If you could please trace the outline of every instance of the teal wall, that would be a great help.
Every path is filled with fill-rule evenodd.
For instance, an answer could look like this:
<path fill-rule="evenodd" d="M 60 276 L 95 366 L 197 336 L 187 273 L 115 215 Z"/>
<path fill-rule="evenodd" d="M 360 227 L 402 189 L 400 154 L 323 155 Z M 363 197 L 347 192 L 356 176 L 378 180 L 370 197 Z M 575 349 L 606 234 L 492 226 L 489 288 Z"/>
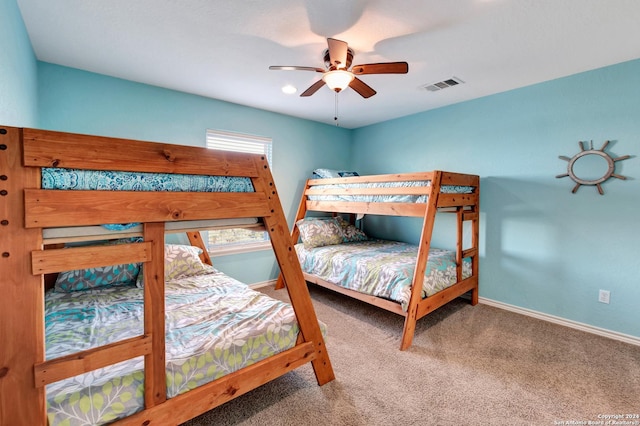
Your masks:
<path fill-rule="evenodd" d="M 350 160 L 346 148 L 350 142 L 350 131 L 340 128 L 212 99 L 123 80 L 47 63 L 38 62 L 38 109 L 40 118 L 38 127 L 46 129 L 199 146 L 204 146 L 206 128 L 219 129 L 271 137 L 273 141 L 273 174 L 288 222 L 294 219 L 305 178 L 310 177 L 312 169 L 330 164 L 336 167 L 346 167 Z M 247 254 L 221 257 L 213 260 L 218 268 L 240 280 L 249 283 L 260 282 L 275 278 L 278 272 L 272 251 L 268 250 Z"/>
<path fill-rule="evenodd" d="M 640 191 L 640 60 L 636 60 L 358 129 L 353 132 L 354 169 L 366 173 L 404 172 L 437 169 L 477 174 L 481 177 L 481 242 L 480 293 L 483 297 L 629 335 L 640 336 L 640 252 L 638 248 Z M 613 141 L 606 150 L 614 157 L 630 154 L 632 158 L 616 162 L 616 171 L 629 180 L 612 179 L 603 184 L 605 195 L 599 195 L 594 187 L 582 186 L 575 195 L 570 192 L 574 185 L 569 178 L 554 178 L 565 172 L 568 164 L 559 155 L 571 157 L 580 151 L 579 140 L 593 141 L 594 148 L 600 148 L 605 140 Z M 364 222 L 369 233 L 411 241 L 417 241 L 419 224 L 409 219 L 380 223 L 372 219 Z M 448 218 L 444 217 L 435 225 L 448 230 L 434 234 L 435 244 L 449 245 Z M 597 302 L 599 288 L 611 291 L 610 305 Z"/>
<path fill-rule="evenodd" d="M 0 125 L 23 127 L 32 127 L 36 125 L 37 119 L 37 98 L 36 87 L 37 71 L 36 59 L 32 48 L 18 7 L 15 0 L 1 0 L 0 5 Z"/>
<path fill-rule="evenodd" d="M 636 210 L 640 185 L 640 61 L 633 61 L 350 131 L 242 106 L 36 61 L 15 0 L 0 1 L 0 124 L 32 127 L 203 146 L 206 127 L 273 137 L 274 143 L 274 175 L 289 223 L 293 218 L 304 180 L 315 167 L 350 168 L 367 174 L 441 169 L 481 175 L 481 243 L 480 292 L 483 297 L 621 333 L 640 337 L 640 292 Z M 601 195 L 588 186 L 571 195 L 572 181 L 554 178 L 566 170 L 567 163 L 557 157 L 578 153 L 578 140 L 592 140 L 597 148 L 606 140 L 613 141 L 608 150 L 614 156 L 630 154 L 633 158 L 616 163 L 617 172 L 629 180 L 612 180 L 603 185 L 606 195 Z M 272 253 L 266 251 L 215 259 L 217 267 L 249 284 L 275 278 L 277 271 Z M 367 217 L 367 231 L 373 235 L 416 241 L 420 225 L 414 221 L 397 219 L 382 221 Z M 451 218 L 442 216 L 437 220 L 433 243 L 449 247 Z M 611 291 L 610 305 L 596 302 L 599 288 Z"/>

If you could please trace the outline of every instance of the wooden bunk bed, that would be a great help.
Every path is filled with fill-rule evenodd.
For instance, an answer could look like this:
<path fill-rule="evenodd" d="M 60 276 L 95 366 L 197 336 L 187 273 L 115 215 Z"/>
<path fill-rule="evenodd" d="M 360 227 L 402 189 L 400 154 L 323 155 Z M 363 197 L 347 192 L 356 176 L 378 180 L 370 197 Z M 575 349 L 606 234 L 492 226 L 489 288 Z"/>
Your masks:
<path fill-rule="evenodd" d="M 334 375 L 323 337 L 291 240 L 276 188 L 264 156 L 215 151 L 193 147 L 31 129 L 0 126 L 0 262 L 2 273 L 0 290 L 0 425 L 47 425 L 46 385 L 136 357 L 144 357 L 143 410 L 119 420 L 118 424 L 158 425 L 179 424 L 311 361 L 319 386 L 333 380 Z M 167 398 L 167 374 L 165 370 L 165 224 L 182 222 L 192 244 L 204 249 L 199 233 L 189 228 L 190 221 L 215 220 L 227 218 L 259 218 L 269 233 L 277 262 L 285 279 L 299 331 L 292 347 L 174 397 Z M 74 269 L 123 264 L 138 261 L 143 265 L 143 332 L 138 336 L 54 359 L 47 359 L 45 351 L 45 280 L 53 274 Z M 250 180 L 254 192 L 151 192 L 42 189 L 42 168 L 78 169 L 206 176 L 240 177 Z M 141 242 L 131 244 L 61 248 L 62 242 L 75 240 L 71 237 L 45 239 L 43 231 L 50 228 L 132 223 L 141 223 Z M 205 249 L 200 257 L 210 263 Z M 195 229 L 205 226 L 198 222 Z"/>
<path fill-rule="evenodd" d="M 478 303 L 479 227 L 479 177 L 474 175 L 437 171 L 414 173 L 310 179 L 306 182 L 291 234 L 292 241 L 299 250 L 300 260 L 303 264 L 303 273 L 307 281 L 377 306 L 405 317 L 404 327 L 400 349 L 405 350 L 411 346 L 417 320 L 465 293 L 471 292 L 471 305 Z M 301 235 L 299 228 L 309 212 L 321 212 L 334 214 L 367 215 L 409 216 L 422 218 L 423 223 L 416 255 L 412 255 L 407 290 L 408 296 L 403 305 L 399 300 L 372 294 L 368 291 L 353 289 L 353 276 L 319 276 L 306 270 L 301 252 L 303 244 L 297 244 Z M 430 258 L 432 233 L 437 212 L 447 212 L 455 216 L 457 238 L 453 255 L 455 271 L 451 285 L 432 294 L 424 293 L 423 280 Z M 338 262 L 343 265 L 351 261 L 351 254 L 348 249 Z M 283 288 L 288 281 L 281 274 L 275 288 Z M 330 248 L 346 246 L 342 244 L 320 248 L 327 253 Z M 467 262 L 467 273 L 463 274 L 463 262 Z M 465 236 L 470 230 L 470 242 L 465 241 Z M 325 269 L 336 271 L 335 264 Z M 356 241 L 346 244 L 362 244 Z M 356 265 L 361 268 L 363 263 Z"/>

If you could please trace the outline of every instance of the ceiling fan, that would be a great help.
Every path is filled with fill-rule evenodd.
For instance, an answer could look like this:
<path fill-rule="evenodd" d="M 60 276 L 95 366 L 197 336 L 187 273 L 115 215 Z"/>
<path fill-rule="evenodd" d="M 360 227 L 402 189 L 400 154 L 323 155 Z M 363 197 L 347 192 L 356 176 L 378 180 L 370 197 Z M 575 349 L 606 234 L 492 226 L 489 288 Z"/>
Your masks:
<path fill-rule="evenodd" d="M 311 96 L 325 84 L 336 93 L 350 87 L 363 97 L 368 98 L 376 94 L 375 90 L 358 78 L 357 75 L 374 74 L 403 74 L 408 72 L 408 62 L 393 62 L 356 65 L 350 69 L 354 53 L 346 42 L 328 37 L 328 47 L 323 53 L 325 68 L 298 66 L 270 66 L 269 70 L 294 70 L 311 71 L 323 73 L 322 78 L 305 90 L 300 96 L 305 97 Z"/>

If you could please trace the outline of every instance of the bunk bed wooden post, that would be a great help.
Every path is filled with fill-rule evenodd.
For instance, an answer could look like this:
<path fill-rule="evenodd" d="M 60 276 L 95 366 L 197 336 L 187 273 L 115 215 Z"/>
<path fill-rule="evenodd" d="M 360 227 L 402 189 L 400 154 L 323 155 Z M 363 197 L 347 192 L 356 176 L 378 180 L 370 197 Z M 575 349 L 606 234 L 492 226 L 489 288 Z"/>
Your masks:
<path fill-rule="evenodd" d="M 475 211 L 471 214 L 472 228 L 471 236 L 472 244 L 472 248 L 475 249 L 475 254 L 472 258 L 472 276 L 474 277 L 476 285 L 472 290 L 471 299 L 471 304 L 475 306 L 479 301 L 479 290 L 478 286 L 479 280 L 479 259 L 480 255 L 479 248 L 479 233 L 480 223 L 479 216 L 480 212 L 479 205 L 479 196 L 475 205 Z M 478 184 L 477 191 L 479 191 L 479 182 Z"/>
<path fill-rule="evenodd" d="M 152 256 L 153 262 L 145 262 L 144 267 L 144 331 L 146 336 L 150 335 L 152 340 L 152 351 L 144 357 L 145 390 L 144 394 L 145 400 L 145 409 L 158 405 L 166 400 L 166 370 L 165 361 L 166 357 L 165 342 L 165 303 L 164 278 L 164 261 L 157 261 L 164 258 L 164 246 L 165 228 L 162 222 L 144 223 L 143 230 L 144 240 L 152 243 Z"/>
<path fill-rule="evenodd" d="M 23 187 L 40 187 L 40 170 L 22 168 L 21 128 L 0 127 L 0 254 L 0 269 L 2 273 L 0 280 L 0 393 L 0 425 L 8 425 L 20 422 L 30 425 L 44 425 L 46 417 L 44 389 L 34 386 L 34 364 L 44 361 L 44 284 L 42 275 L 31 274 L 31 250 L 42 246 L 42 236 L 38 229 L 24 229 L 24 196 Z"/>
<path fill-rule="evenodd" d="M 462 256 L 463 248 L 464 226 L 464 208 L 459 206 L 460 207 L 456 207 L 456 227 L 457 231 L 456 254 L 456 270 L 457 280 L 460 281 L 462 280 L 462 270 L 463 254 Z"/>
<path fill-rule="evenodd" d="M 202 262 L 209 265 L 213 265 L 213 264 L 206 245 L 202 239 L 201 235 L 199 231 L 195 231 L 193 232 L 186 232 L 189 241 L 191 245 L 199 248 L 203 251 L 200 255 Z"/>
<path fill-rule="evenodd" d="M 415 330 L 416 322 L 418 318 L 418 305 L 422 298 L 422 290 L 431 241 L 431 237 L 434 225 L 438 202 L 442 172 L 438 171 L 434 171 L 431 181 L 430 192 L 427 205 L 425 211 L 419 244 L 417 259 L 411 287 L 411 295 L 405 318 L 403 333 L 400 346 L 400 350 L 405 350 L 411 346 Z"/>
<path fill-rule="evenodd" d="M 260 192 L 269 191 L 269 209 L 272 215 L 263 217 L 265 223 L 283 279 L 287 283 L 286 288 L 297 318 L 301 334 L 305 342 L 313 341 L 315 345 L 316 357 L 311 361 L 318 384 L 322 385 L 334 379 L 335 377 L 309 293 L 292 241 L 289 235 L 289 231 L 273 179 L 266 158 L 262 157 L 258 170 L 262 172 L 260 177 L 251 179 L 256 191 Z"/>
<path fill-rule="evenodd" d="M 292 227 L 290 235 L 291 240 L 292 244 L 296 244 L 298 240 L 300 235 L 300 231 L 296 225 L 297 222 L 305 217 L 307 209 L 306 208 L 306 198 L 304 195 L 310 187 L 308 178 L 304 186 L 301 199 L 298 208 Z M 285 284 L 283 274 L 279 274 L 275 287 L 275 289 L 280 289 L 284 288 Z"/>

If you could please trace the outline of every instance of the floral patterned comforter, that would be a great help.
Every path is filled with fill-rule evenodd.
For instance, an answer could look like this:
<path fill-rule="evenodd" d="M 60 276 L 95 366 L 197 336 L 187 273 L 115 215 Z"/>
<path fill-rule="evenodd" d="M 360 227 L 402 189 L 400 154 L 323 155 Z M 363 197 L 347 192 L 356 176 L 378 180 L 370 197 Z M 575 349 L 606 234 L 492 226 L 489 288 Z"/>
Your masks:
<path fill-rule="evenodd" d="M 298 332 L 298 326 L 291 306 L 271 298 L 211 268 L 211 273 L 166 282 L 166 365 L 168 397 L 172 397 L 294 346 Z M 132 286 L 61 293 L 51 291 L 46 294 L 46 358 L 50 359 L 143 334 L 143 290 Z M 140 357 L 51 384 L 46 387 L 49 425 L 86 425 L 103 424 L 142 410 L 144 399 L 143 357 Z"/>
<path fill-rule="evenodd" d="M 398 302 L 406 312 L 409 303 L 411 286 L 417 257 L 418 246 L 400 242 L 380 240 L 369 240 L 305 249 L 301 243 L 295 246 L 303 271 L 318 276 L 328 282 L 353 290 Z M 455 252 L 431 247 L 428 259 L 422 293 L 423 298 L 434 294 L 456 283 L 456 273 Z M 467 257 L 463 261 L 463 279 L 471 276 L 471 260 Z"/>

